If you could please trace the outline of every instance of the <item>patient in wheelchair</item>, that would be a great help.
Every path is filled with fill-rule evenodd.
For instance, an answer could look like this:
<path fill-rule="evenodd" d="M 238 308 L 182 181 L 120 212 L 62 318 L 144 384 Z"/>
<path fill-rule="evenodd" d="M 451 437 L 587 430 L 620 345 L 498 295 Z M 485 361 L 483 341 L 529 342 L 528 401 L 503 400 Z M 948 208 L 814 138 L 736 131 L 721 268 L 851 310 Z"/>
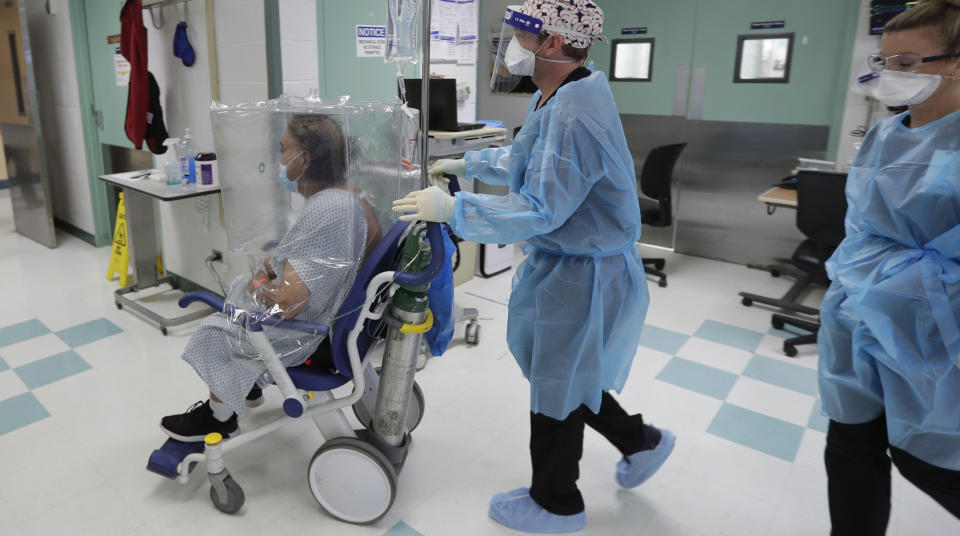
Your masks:
<path fill-rule="evenodd" d="M 294 114 L 290 119 L 280 141 L 278 181 L 291 191 L 299 193 L 305 200 L 302 211 L 270 253 L 251 269 L 252 276 L 239 276 L 231 282 L 226 301 L 239 309 L 332 326 L 362 262 L 382 238 L 382 232 L 373 208 L 347 180 L 346 140 L 339 123 L 329 116 L 316 114 Z M 242 328 L 227 315 L 217 312 L 205 318 L 190 340 L 182 356 L 209 387 L 209 399 L 192 404 L 185 413 L 162 418 L 161 427 L 170 437 L 182 441 L 201 441 L 206 434 L 216 432 L 228 436 L 238 429 L 238 416 L 243 416 L 246 405 L 258 405 L 263 400 L 257 382 L 267 370 Z M 278 327 L 264 326 L 264 330 L 286 367 L 302 364 L 323 344 L 329 351 L 329 342 L 318 337 Z"/>

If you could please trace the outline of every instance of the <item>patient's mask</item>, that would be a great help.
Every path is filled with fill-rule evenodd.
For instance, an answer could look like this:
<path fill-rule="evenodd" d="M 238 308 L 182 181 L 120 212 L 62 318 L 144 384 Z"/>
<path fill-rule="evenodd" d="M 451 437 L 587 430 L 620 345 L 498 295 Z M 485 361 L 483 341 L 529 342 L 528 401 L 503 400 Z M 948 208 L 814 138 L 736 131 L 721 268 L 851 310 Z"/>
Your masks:
<path fill-rule="evenodd" d="M 303 173 L 291 182 L 287 174 L 288 164 L 304 153 L 302 150 L 288 160 L 287 163 L 280 162 L 278 163 L 280 183 L 284 186 L 285 189 L 293 193 L 298 193 L 298 188 L 296 182 L 302 177 Z"/>
<path fill-rule="evenodd" d="M 935 75 L 900 71 L 887 69 L 880 73 L 879 82 L 872 90 L 874 97 L 886 105 L 892 107 L 908 106 L 922 103 L 928 100 L 937 90 L 944 78 L 940 75 Z"/>

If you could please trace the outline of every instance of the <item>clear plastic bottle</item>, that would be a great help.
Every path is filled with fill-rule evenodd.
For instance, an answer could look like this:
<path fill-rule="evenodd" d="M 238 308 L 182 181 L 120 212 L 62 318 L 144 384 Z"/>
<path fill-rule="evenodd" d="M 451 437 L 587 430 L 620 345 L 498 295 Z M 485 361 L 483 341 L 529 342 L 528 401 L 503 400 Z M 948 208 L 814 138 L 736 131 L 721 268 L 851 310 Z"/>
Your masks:
<path fill-rule="evenodd" d="M 195 155 L 192 144 L 192 138 L 189 128 L 185 128 L 183 137 L 180 142 L 178 149 L 179 162 L 182 176 L 185 183 L 196 183 L 196 172 Z"/>

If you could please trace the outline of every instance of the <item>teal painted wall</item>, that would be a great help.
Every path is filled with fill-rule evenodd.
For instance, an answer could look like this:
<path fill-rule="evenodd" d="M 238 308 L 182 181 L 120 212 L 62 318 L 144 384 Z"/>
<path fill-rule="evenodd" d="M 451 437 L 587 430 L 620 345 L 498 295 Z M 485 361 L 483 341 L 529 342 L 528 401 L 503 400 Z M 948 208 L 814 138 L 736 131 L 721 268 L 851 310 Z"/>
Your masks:
<path fill-rule="evenodd" d="M 607 0 L 599 3 L 605 14 L 605 33 L 611 42 L 597 42 L 588 57 L 595 62 L 595 68 L 609 74 L 613 39 L 646 38 L 655 38 L 652 78 L 651 82 L 611 82 L 611 87 L 620 112 L 624 114 L 659 115 L 672 115 L 676 83 L 676 70 L 679 65 L 691 65 L 698 0 L 651 1 L 647 0 Z M 648 27 L 649 34 L 644 35 L 620 35 L 621 29 L 626 27 Z"/>
<path fill-rule="evenodd" d="M 845 99 L 846 92 L 837 92 L 837 79 L 847 82 L 849 75 L 849 61 L 859 5 L 859 0 L 805 0 L 801 2 L 790 0 L 742 0 L 718 2 L 714 0 L 700 1 L 697 25 L 694 68 L 707 68 L 707 83 L 704 113 L 705 120 L 736 121 L 810 125 L 829 125 L 843 118 L 834 116 L 836 99 Z M 738 34 L 796 33 L 789 84 L 733 84 L 733 78 Z M 749 31 L 751 21 L 786 20 L 786 28 L 781 30 Z M 805 37 L 809 40 L 805 46 L 802 41 Z"/>
<path fill-rule="evenodd" d="M 651 37 L 656 38 L 652 82 L 615 82 L 611 84 L 621 113 L 661 115 L 672 115 L 676 85 L 676 70 L 678 65 L 692 65 L 691 70 L 704 67 L 707 73 L 703 120 L 813 125 L 840 125 L 849 71 L 849 61 L 860 0 L 672 0 L 668 2 L 645 0 L 606 0 L 599 3 L 605 12 L 605 34 L 610 38 Z M 789 84 L 733 84 L 738 35 L 787 32 L 796 33 Z M 598 69 L 610 72 L 611 43 L 598 43 L 590 53 Z M 787 28 L 767 31 L 750 31 L 750 22 L 784 19 Z M 620 36 L 621 28 L 647 26 L 650 33 L 642 36 Z"/>
<path fill-rule="evenodd" d="M 396 64 L 384 62 L 383 58 L 357 58 L 356 53 L 356 25 L 386 25 L 386 0 L 317 0 L 319 61 L 320 65 L 319 74 L 322 95 L 329 98 L 347 95 L 360 100 L 379 100 L 388 99 L 397 95 Z M 407 66 L 404 72 L 405 77 L 419 77 L 420 64 Z"/>

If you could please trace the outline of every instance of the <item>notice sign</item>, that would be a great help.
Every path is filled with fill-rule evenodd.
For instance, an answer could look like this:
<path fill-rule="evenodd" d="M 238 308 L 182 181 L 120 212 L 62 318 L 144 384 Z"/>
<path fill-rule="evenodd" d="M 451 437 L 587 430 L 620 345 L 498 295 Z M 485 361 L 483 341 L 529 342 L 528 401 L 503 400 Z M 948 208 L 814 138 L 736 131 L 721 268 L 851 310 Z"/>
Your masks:
<path fill-rule="evenodd" d="M 781 29 L 785 27 L 785 21 L 764 21 L 762 22 L 755 22 L 751 23 L 751 30 Z"/>
<path fill-rule="evenodd" d="M 386 46 L 386 26 L 356 25 L 356 51 L 357 57 L 384 57 Z"/>
<path fill-rule="evenodd" d="M 621 28 L 621 35 L 643 35 L 648 33 L 648 27 L 633 27 L 629 28 Z"/>
<path fill-rule="evenodd" d="M 131 68 L 130 64 L 121 53 L 119 47 L 117 47 L 113 56 L 115 70 L 116 84 L 118 86 L 128 86 L 130 77 Z"/>

